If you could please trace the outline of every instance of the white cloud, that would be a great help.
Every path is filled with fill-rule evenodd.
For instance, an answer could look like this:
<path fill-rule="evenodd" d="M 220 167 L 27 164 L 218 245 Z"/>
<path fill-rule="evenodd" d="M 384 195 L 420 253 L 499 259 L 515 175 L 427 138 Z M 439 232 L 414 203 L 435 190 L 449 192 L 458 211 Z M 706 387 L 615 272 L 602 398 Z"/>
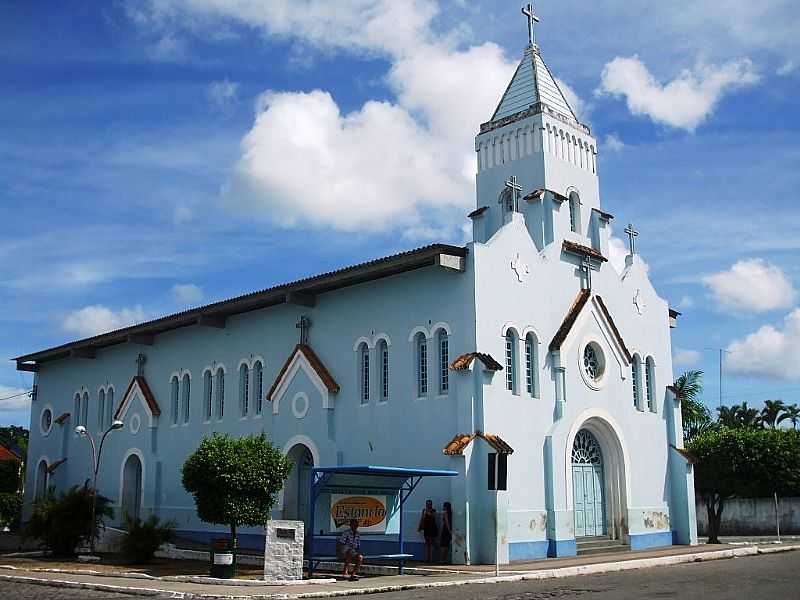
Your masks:
<path fill-rule="evenodd" d="M 77 334 L 82 337 L 88 337 L 122 328 L 147 320 L 148 316 L 141 306 L 136 306 L 132 308 L 123 308 L 117 311 L 102 305 L 91 305 L 70 313 L 63 319 L 62 327 L 65 331 Z"/>
<path fill-rule="evenodd" d="M 622 150 L 625 146 L 624 142 L 615 133 L 611 133 L 606 135 L 603 141 L 603 148 L 608 150 L 612 152 L 617 152 Z"/>
<path fill-rule="evenodd" d="M 694 301 L 692 297 L 688 295 L 682 296 L 677 305 L 677 308 L 682 309 L 686 309 L 690 308 L 694 306 Z"/>
<path fill-rule="evenodd" d="M 800 371 L 797 367 L 800 362 L 800 308 L 796 308 L 784 318 L 783 329 L 779 329 L 771 325 L 766 325 L 742 339 L 732 342 L 727 349 L 730 354 L 726 355 L 726 369 L 741 375 L 778 378 L 788 380 L 800 380 Z"/>
<path fill-rule="evenodd" d="M 25 389 L 0 385 L 0 408 L 0 412 L 24 410 L 30 408 L 31 400 Z"/>
<path fill-rule="evenodd" d="M 673 80 L 665 84 L 657 81 L 639 57 L 635 55 L 631 57 L 617 57 L 605 65 L 601 78 L 601 83 L 598 93 L 626 97 L 628 108 L 633 115 L 648 115 L 653 121 L 674 127 L 692 131 L 711 115 L 716 105 L 725 93 L 735 88 L 754 84 L 760 79 L 751 61 L 747 59 L 728 62 L 718 67 L 700 64 L 692 70 L 684 70 Z"/>
<path fill-rule="evenodd" d="M 608 255 L 609 262 L 620 275 L 623 272 L 626 266 L 625 261 L 628 252 L 623 240 L 610 234 L 609 239 Z"/>
<path fill-rule="evenodd" d="M 172 297 L 175 303 L 184 306 L 200 304 L 204 297 L 204 293 L 201 288 L 194 284 L 175 284 L 171 290 Z"/>
<path fill-rule="evenodd" d="M 184 60 L 186 56 L 186 51 L 185 42 L 171 34 L 166 34 L 153 43 L 147 50 L 147 54 L 152 60 L 164 62 L 180 62 Z"/>
<path fill-rule="evenodd" d="M 592 110 L 592 105 L 581 98 L 574 90 L 574 89 L 561 79 L 555 78 L 556 83 L 560 88 L 568 103 L 573 110 L 578 120 L 584 123 L 588 123 L 589 116 Z"/>
<path fill-rule="evenodd" d="M 700 351 L 678 348 L 673 348 L 673 365 L 676 367 L 693 367 L 699 362 L 701 355 Z"/>
<path fill-rule="evenodd" d="M 173 215 L 173 219 L 175 223 L 179 225 L 187 223 L 193 219 L 194 214 L 191 208 L 184 205 L 177 205 L 174 209 Z"/>
<path fill-rule="evenodd" d="M 776 70 L 776 74 L 780 76 L 786 76 L 792 74 L 797 68 L 797 63 L 793 60 L 787 60 Z"/>
<path fill-rule="evenodd" d="M 723 310 L 734 312 L 762 312 L 789 307 L 796 301 L 797 293 L 792 284 L 780 268 L 761 259 L 745 259 L 736 262 L 728 270 L 704 276 L 702 280 Z"/>
<path fill-rule="evenodd" d="M 230 81 L 227 79 L 224 80 L 214 81 L 209 84 L 207 91 L 207 95 L 210 101 L 216 109 L 227 115 L 238 102 L 239 83 Z"/>

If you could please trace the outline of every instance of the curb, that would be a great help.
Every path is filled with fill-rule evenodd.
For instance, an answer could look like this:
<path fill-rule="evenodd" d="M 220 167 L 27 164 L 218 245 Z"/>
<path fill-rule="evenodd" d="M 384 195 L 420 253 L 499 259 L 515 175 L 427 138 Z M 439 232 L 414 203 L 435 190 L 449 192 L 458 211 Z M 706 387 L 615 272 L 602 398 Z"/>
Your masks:
<path fill-rule="evenodd" d="M 64 588 L 87 589 L 136 595 L 156 596 L 181 599 L 226 600 L 289 600 L 311 598 L 328 598 L 420 589 L 439 588 L 478 584 L 507 583 L 534 580 L 552 579 L 641 569 L 699 562 L 703 562 L 800 550 L 800 545 L 760 548 L 754 546 L 724 550 L 660 557 L 539 570 L 512 575 L 422 583 L 387 585 L 364 588 L 288 593 L 246 595 L 210 594 L 177 591 L 153 588 L 118 586 L 105 584 L 47 579 L 25 576 L 0 574 L 0 581 L 11 581 Z"/>

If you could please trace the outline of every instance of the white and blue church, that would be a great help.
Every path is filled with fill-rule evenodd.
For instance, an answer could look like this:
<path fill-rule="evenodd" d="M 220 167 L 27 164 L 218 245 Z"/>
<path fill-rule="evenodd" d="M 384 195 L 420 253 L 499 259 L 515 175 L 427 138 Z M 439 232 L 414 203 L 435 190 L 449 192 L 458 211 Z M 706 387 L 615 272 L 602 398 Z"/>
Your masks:
<path fill-rule="evenodd" d="M 98 480 L 98 491 L 111 499 L 117 513 L 175 519 L 178 535 L 203 541 L 226 529 L 199 521 L 192 497 L 181 486 L 181 466 L 203 437 L 219 431 L 237 436 L 262 432 L 296 464 L 273 510 L 274 518 L 309 519 L 308 471 L 317 466 L 375 465 L 454 470 L 458 476 L 425 479 L 404 511 L 406 550 L 421 558 L 425 549 L 416 527 L 424 499 L 453 504 L 452 562 L 475 564 L 572 555 L 598 546 L 636 549 L 696 542 L 693 472 L 683 448 L 680 400 L 673 394 L 670 332 L 679 317 L 656 292 L 635 249 L 635 229 L 626 227 L 631 247 L 621 270 L 608 261 L 611 214 L 602 210 L 599 194 L 596 140 L 576 116 L 534 43 L 531 23 L 528 46 L 494 113 L 476 135 L 477 202 L 471 214 L 473 241 L 463 246 L 435 244 L 262 290 L 16 358 L 17 368 L 35 375 L 24 514 L 50 486 L 62 490 L 92 478 L 92 461 L 87 441 L 74 432 L 80 424 L 97 437 L 117 419 L 124 424 L 106 438 Z M 241 529 L 240 545 L 263 548 L 263 528 Z M 363 536 L 368 553 L 392 543 L 396 533 Z M 328 534 L 325 499 L 319 499 L 316 533 Z M 489 489 L 488 472 L 498 488 L 500 476 L 506 490 Z"/>

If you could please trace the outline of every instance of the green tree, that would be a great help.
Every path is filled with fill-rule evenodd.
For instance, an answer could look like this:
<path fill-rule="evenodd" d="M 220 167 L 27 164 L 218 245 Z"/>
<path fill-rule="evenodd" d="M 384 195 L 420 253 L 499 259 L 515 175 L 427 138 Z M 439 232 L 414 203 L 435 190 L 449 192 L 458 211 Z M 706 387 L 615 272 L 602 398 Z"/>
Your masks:
<path fill-rule="evenodd" d="M 760 416 L 760 421 L 763 426 L 773 428 L 777 428 L 779 421 L 779 417 L 786 411 L 787 407 L 782 400 L 765 400 Z"/>
<path fill-rule="evenodd" d="M 718 408 L 718 424 L 722 426 L 736 429 L 745 428 L 756 428 L 761 426 L 761 419 L 759 411 L 757 409 L 749 407 L 746 402 L 742 402 L 740 405 L 724 406 Z"/>
<path fill-rule="evenodd" d="M 182 482 L 185 489 L 194 496 L 199 518 L 204 522 L 229 525 L 233 543 L 236 544 L 236 530 L 239 525 L 252 526 L 266 525 L 277 495 L 291 471 L 293 464 L 283 453 L 269 442 L 264 434 L 234 438 L 226 434 L 215 433 L 210 437 L 204 437 L 196 451 L 187 458 L 182 469 Z"/>
<path fill-rule="evenodd" d="M 789 420 L 792 424 L 793 429 L 797 428 L 798 421 L 800 421 L 800 407 L 796 404 L 792 404 L 787 406 L 785 410 L 778 419 L 778 425 L 785 420 Z"/>
<path fill-rule="evenodd" d="M 688 370 L 676 379 L 673 386 L 681 403 L 681 410 L 684 438 L 687 442 L 710 425 L 712 421 L 710 412 L 702 401 L 703 382 L 702 384 L 703 370 Z"/>
<path fill-rule="evenodd" d="M 725 501 L 734 497 L 758 497 L 769 496 L 776 492 L 781 495 L 790 495 L 800 493 L 800 432 L 793 430 L 746 427 L 735 428 L 720 426 L 704 430 L 692 440 L 687 447 L 697 460 L 695 467 L 695 482 L 696 490 L 704 500 L 708 515 L 709 543 L 720 543 L 718 538 Z"/>

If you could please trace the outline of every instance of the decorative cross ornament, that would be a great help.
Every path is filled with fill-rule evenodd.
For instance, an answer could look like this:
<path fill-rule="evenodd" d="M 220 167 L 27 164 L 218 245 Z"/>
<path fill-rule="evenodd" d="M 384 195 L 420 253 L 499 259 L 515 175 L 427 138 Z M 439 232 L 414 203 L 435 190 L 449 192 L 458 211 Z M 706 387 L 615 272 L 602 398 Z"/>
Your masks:
<path fill-rule="evenodd" d="M 585 277 L 585 281 L 586 287 L 583 289 L 591 290 L 592 286 L 591 278 L 592 264 L 590 257 L 584 256 L 581 263 L 581 269 L 584 273 Z"/>
<path fill-rule="evenodd" d="M 308 317 L 304 315 L 300 319 L 296 325 L 296 328 L 300 329 L 300 345 L 307 345 L 308 341 L 308 331 L 311 325 L 311 321 Z"/>
<path fill-rule="evenodd" d="M 643 315 L 647 305 L 644 300 L 643 295 L 640 289 L 637 289 L 635 295 L 633 299 L 633 304 L 634 304 L 639 315 Z"/>
<path fill-rule="evenodd" d="M 512 175 L 504 184 L 506 188 L 509 188 L 511 196 L 511 210 L 514 212 L 518 212 L 519 208 L 518 204 L 519 194 L 522 190 L 521 184 L 519 184 L 515 175 Z"/>
<path fill-rule="evenodd" d="M 538 23 L 540 21 L 539 17 L 535 15 L 534 10 L 532 4 L 528 3 L 527 6 L 521 9 L 522 14 L 526 16 L 528 23 L 528 27 L 529 45 L 534 46 L 535 42 L 534 23 Z"/>
<path fill-rule="evenodd" d="M 528 264 L 523 261 L 519 253 L 517 253 L 515 257 L 511 262 L 511 268 L 515 273 L 517 278 L 520 283 L 530 274 L 530 270 Z"/>
<path fill-rule="evenodd" d="M 145 354 L 141 353 L 136 357 L 137 369 L 137 375 L 141 378 L 144 374 L 144 366 L 147 359 Z"/>
<path fill-rule="evenodd" d="M 630 254 L 631 256 L 635 254 L 635 239 L 639 234 L 639 232 L 635 230 L 633 224 L 629 223 L 624 232 L 629 236 Z"/>

